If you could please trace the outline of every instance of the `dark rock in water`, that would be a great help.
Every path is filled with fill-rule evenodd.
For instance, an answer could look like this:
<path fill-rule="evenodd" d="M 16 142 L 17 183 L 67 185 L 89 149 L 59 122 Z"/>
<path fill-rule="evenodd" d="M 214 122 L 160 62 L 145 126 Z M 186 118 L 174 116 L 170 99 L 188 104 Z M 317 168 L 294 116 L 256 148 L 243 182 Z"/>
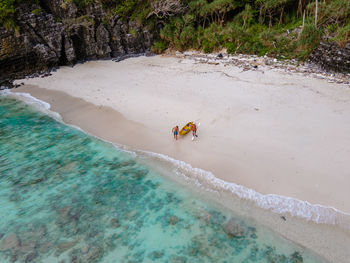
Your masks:
<path fill-rule="evenodd" d="M 137 214 L 138 214 L 137 211 L 138 210 L 133 210 L 126 215 L 128 217 L 126 218 L 133 219 L 134 219 Z"/>
<path fill-rule="evenodd" d="M 223 58 L 222 52 L 221 54 L 220 52 L 217 56 L 217 58 Z"/>
<path fill-rule="evenodd" d="M 110 220 L 110 222 L 111 226 L 117 228 L 121 225 L 120 224 L 117 219 L 113 218 Z"/>
<path fill-rule="evenodd" d="M 2 239 L 3 238 L 5 234 L 4 233 L 0 233 L 0 239 Z"/>
<path fill-rule="evenodd" d="M 18 255 L 16 254 L 12 254 L 10 258 L 10 262 L 16 262 L 18 259 Z"/>
<path fill-rule="evenodd" d="M 69 252 L 70 259 L 69 262 L 72 263 L 83 263 L 82 258 L 81 249 L 74 249 Z"/>
<path fill-rule="evenodd" d="M 170 216 L 169 220 L 169 224 L 174 225 L 176 225 L 177 224 L 179 220 L 177 216 Z"/>
<path fill-rule="evenodd" d="M 87 245 L 85 246 L 81 249 L 82 254 L 83 253 L 84 254 L 88 253 L 89 249 L 89 246 Z"/>
<path fill-rule="evenodd" d="M 253 239 L 256 239 L 257 237 L 258 236 L 254 233 L 253 233 L 249 236 Z"/>
<path fill-rule="evenodd" d="M 0 251 L 14 250 L 18 250 L 18 249 L 20 246 L 20 241 L 17 235 L 13 233 L 11 233 L 11 234 L 4 238 L 1 243 L 0 246 Z"/>
<path fill-rule="evenodd" d="M 290 262 L 295 263 L 301 263 L 303 262 L 303 258 L 301 254 L 300 253 L 296 251 L 297 252 L 295 252 L 290 256 L 291 260 Z"/>
<path fill-rule="evenodd" d="M 146 169 L 138 169 L 140 170 L 136 170 L 133 174 L 137 179 L 141 179 L 145 177 L 148 173 L 149 171 Z"/>
<path fill-rule="evenodd" d="M 35 252 L 31 252 L 25 256 L 25 263 L 33 262 L 34 259 L 37 258 L 38 254 Z"/>
<path fill-rule="evenodd" d="M 199 218 L 200 220 L 203 224 L 208 224 L 210 221 L 211 216 L 208 212 L 204 211 L 200 214 Z"/>
<path fill-rule="evenodd" d="M 151 260 L 156 260 L 163 257 L 164 256 L 164 252 L 162 251 L 153 251 L 149 256 L 149 258 L 153 259 Z"/>
<path fill-rule="evenodd" d="M 69 249 L 74 247 L 75 246 L 77 242 L 75 241 L 71 242 L 62 242 L 58 244 L 56 251 L 57 255 L 59 255 Z"/>
<path fill-rule="evenodd" d="M 170 255 L 169 262 L 170 263 L 186 263 L 187 261 L 186 257 L 183 256 L 173 255 L 171 257 Z"/>
<path fill-rule="evenodd" d="M 104 248 L 106 248 L 110 251 L 114 250 L 116 248 L 116 244 L 114 242 L 115 238 L 116 240 L 116 236 L 114 233 L 113 235 L 108 237 L 103 240 L 105 241 L 104 244 L 105 242 Z M 82 250 L 83 252 L 83 249 Z"/>
<path fill-rule="evenodd" d="M 39 248 L 39 252 L 43 254 L 46 253 L 51 249 L 52 245 L 52 244 L 48 242 L 44 242 L 46 243 L 41 244 Z"/>
<path fill-rule="evenodd" d="M 82 263 L 82 261 L 83 260 L 79 259 L 78 255 L 72 255 L 70 258 L 70 263 Z"/>
<path fill-rule="evenodd" d="M 102 257 L 103 253 L 103 248 L 99 246 L 95 245 L 90 245 L 89 248 L 88 252 L 82 257 L 82 261 L 85 262 L 94 262 L 92 261 L 97 260 Z"/>
<path fill-rule="evenodd" d="M 41 225 L 38 230 L 37 233 L 37 235 L 41 238 L 43 238 L 47 233 L 47 229 L 45 225 Z"/>
<path fill-rule="evenodd" d="M 238 223 L 237 223 L 235 219 L 231 218 L 228 222 L 223 225 L 223 229 L 226 234 L 232 237 L 240 237 L 244 236 L 245 232 L 245 229 Z"/>
<path fill-rule="evenodd" d="M 69 216 L 71 212 L 72 208 L 68 206 L 65 207 L 59 210 L 59 215 L 64 219 L 69 219 Z"/>
<path fill-rule="evenodd" d="M 29 253 L 34 251 L 36 244 L 34 243 L 26 243 L 22 244 L 19 248 L 19 252 L 20 251 L 23 253 Z"/>
<path fill-rule="evenodd" d="M 211 211 L 209 211 L 210 216 L 210 220 L 212 223 L 219 224 L 223 224 L 226 220 L 226 216 L 225 216 L 221 213 L 217 211 L 213 210 Z"/>

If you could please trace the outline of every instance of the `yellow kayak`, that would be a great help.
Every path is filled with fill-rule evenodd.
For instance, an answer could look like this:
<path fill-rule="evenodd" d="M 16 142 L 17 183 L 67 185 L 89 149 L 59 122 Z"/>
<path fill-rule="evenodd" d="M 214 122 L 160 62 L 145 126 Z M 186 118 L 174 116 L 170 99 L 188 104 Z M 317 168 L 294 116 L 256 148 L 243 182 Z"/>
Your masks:
<path fill-rule="evenodd" d="M 191 128 L 193 124 L 193 122 L 191 122 L 187 123 L 180 131 L 179 134 L 180 136 L 185 135 L 192 130 L 191 129 Z"/>

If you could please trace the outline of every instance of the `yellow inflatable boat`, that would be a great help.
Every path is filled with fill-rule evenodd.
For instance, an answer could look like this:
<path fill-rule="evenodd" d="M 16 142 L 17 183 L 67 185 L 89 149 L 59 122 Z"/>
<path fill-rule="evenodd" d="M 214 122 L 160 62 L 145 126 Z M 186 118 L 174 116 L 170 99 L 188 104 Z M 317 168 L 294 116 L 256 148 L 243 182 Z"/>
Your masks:
<path fill-rule="evenodd" d="M 185 135 L 191 131 L 191 128 L 193 124 L 193 122 L 190 122 L 188 123 L 180 130 L 179 135 L 181 136 Z"/>

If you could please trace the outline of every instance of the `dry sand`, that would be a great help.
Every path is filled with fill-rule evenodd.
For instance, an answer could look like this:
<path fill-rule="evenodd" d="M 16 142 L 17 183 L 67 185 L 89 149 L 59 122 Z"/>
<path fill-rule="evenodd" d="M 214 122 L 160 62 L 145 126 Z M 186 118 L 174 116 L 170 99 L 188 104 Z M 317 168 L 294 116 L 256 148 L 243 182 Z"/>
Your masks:
<path fill-rule="evenodd" d="M 92 134 L 107 140 L 130 147 L 164 154 L 211 172 L 218 178 L 246 186 L 264 194 L 279 194 L 335 208 L 350 213 L 350 102 L 350 87 L 298 74 L 285 73 L 261 67 L 257 70 L 242 71 L 239 67 L 197 63 L 192 60 L 157 56 L 133 58 L 117 63 L 110 61 L 96 61 L 69 67 L 62 67 L 50 77 L 21 80 L 25 85 L 13 91 L 27 93 L 50 104 L 53 111 L 59 112 L 66 123 L 75 125 Z M 332 225 L 316 224 L 288 216 L 286 222 L 277 215 L 266 210 L 250 209 L 250 204 L 233 199 L 223 192 L 219 197 L 225 206 L 233 207 L 242 215 L 258 219 L 259 223 L 269 226 L 287 238 L 315 251 L 331 262 L 348 262 L 350 235 L 349 231 Z M 181 126 L 191 119 L 200 122 L 197 139 L 192 142 L 190 134 L 175 142 L 170 131 L 175 124 Z"/>
<path fill-rule="evenodd" d="M 194 166 L 213 172 L 218 178 L 246 186 L 264 194 L 272 193 L 296 198 L 350 212 L 350 86 L 332 83 L 298 74 L 283 73 L 262 68 L 248 71 L 232 66 L 200 64 L 188 59 L 170 58 L 157 56 L 133 58 L 118 63 L 111 61 L 95 61 L 70 67 L 62 67 L 50 77 L 19 80 L 26 85 L 16 90 L 28 93 L 51 104 L 53 110 L 59 112 L 67 123 L 74 124 L 95 135 L 113 142 L 130 146 L 135 149 L 140 149 L 165 154 L 176 159 L 182 160 Z M 171 132 L 173 125 L 182 126 L 193 119 L 199 122 L 198 139 L 192 142 L 190 134 L 174 142 Z"/>

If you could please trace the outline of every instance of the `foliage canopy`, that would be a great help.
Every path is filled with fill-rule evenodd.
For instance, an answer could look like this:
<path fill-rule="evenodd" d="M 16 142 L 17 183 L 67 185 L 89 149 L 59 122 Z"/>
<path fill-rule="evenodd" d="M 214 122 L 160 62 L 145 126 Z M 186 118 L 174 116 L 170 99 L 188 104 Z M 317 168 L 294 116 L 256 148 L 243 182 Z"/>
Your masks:
<path fill-rule="evenodd" d="M 96 1 L 100 1 L 108 14 L 116 14 L 123 20 L 133 20 L 148 27 L 152 30 L 158 30 L 160 38 L 155 42 L 153 50 L 158 53 L 169 47 L 180 50 L 193 49 L 199 49 L 205 52 L 211 52 L 226 48 L 229 53 L 237 52 L 262 55 L 266 54 L 281 58 L 296 58 L 305 59 L 319 43 L 322 37 L 327 37 L 344 46 L 350 40 L 350 0 L 318 0 L 317 24 L 314 23 L 316 12 L 316 0 L 64 0 L 68 1 L 74 1 L 80 10 Z M 0 0 L 0 24 L 9 29 L 15 27 L 15 23 L 13 19 L 17 5 L 24 1 L 37 1 L 35 0 Z"/>

